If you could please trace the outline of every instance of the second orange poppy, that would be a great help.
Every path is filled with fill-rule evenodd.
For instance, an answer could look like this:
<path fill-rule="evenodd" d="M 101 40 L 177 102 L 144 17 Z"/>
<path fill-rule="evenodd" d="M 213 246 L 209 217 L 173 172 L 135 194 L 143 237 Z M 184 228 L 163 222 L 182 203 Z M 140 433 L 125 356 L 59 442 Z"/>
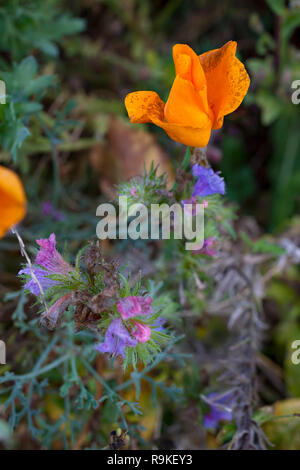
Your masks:
<path fill-rule="evenodd" d="M 4 236 L 6 232 L 24 218 L 26 211 L 26 198 L 22 183 L 17 174 L 11 170 L 0 165 L 0 239 Z"/>

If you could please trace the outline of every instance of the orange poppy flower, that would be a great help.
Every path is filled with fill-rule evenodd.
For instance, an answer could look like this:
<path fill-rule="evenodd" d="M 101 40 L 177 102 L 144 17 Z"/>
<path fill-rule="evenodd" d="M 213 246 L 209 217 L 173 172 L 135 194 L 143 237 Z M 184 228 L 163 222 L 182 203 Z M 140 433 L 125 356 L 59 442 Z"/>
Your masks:
<path fill-rule="evenodd" d="M 151 122 L 163 128 L 168 135 L 174 140 L 193 147 L 205 147 L 208 143 L 212 129 L 222 128 L 224 116 L 236 110 L 241 103 L 249 88 L 250 80 L 244 66 L 235 56 L 237 45 L 235 41 L 230 41 L 221 48 L 209 51 L 199 56 L 187 45 L 178 44 L 173 47 L 173 57 L 176 71 L 176 75 L 166 105 L 160 98 L 156 92 L 150 91 L 139 91 L 128 94 L 125 99 L 125 104 L 131 123 L 144 123 Z"/>
<path fill-rule="evenodd" d="M 16 173 L 6 167 L 0 166 L 0 238 L 2 238 L 8 230 L 24 218 L 26 211 L 26 198 L 22 183 Z"/>

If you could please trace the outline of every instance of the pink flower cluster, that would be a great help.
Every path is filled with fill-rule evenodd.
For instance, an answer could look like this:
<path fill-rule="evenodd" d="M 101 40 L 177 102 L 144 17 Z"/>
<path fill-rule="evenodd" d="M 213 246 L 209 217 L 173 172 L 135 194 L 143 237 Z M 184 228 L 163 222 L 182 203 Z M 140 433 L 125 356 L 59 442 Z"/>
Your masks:
<path fill-rule="evenodd" d="M 144 297 L 140 296 L 129 296 L 119 300 L 117 304 L 117 308 L 120 314 L 121 318 L 114 319 L 110 324 L 105 336 L 104 342 L 95 346 L 95 348 L 100 352 L 107 352 L 114 355 L 120 355 L 124 357 L 126 347 L 134 347 L 139 343 L 146 343 L 151 338 L 151 328 L 138 318 L 136 317 L 149 317 L 152 312 L 151 304 L 153 299 L 149 296 Z"/>

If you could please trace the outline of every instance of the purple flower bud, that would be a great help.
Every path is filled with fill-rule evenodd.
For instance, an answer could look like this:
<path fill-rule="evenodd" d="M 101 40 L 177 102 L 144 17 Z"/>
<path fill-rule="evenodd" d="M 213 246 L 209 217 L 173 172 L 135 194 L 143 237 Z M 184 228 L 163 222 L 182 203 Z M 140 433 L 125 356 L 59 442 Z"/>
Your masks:
<path fill-rule="evenodd" d="M 138 316 L 143 315 L 143 316 L 152 314 L 151 302 L 152 304 L 152 298 L 149 296 L 144 297 L 140 296 L 134 297 L 136 296 L 129 296 L 124 298 L 123 298 L 118 302 L 117 307 L 121 315 L 124 320 Z"/>
<path fill-rule="evenodd" d="M 42 214 L 48 216 L 52 216 L 53 206 L 51 201 L 46 201 L 43 203 L 42 210 Z"/>
<path fill-rule="evenodd" d="M 151 335 L 151 329 L 149 326 L 137 321 L 133 321 L 134 326 L 132 330 L 131 331 L 133 335 L 137 340 L 139 342 L 144 343 L 148 341 L 150 339 Z"/>
<path fill-rule="evenodd" d="M 213 257 L 214 255 L 215 257 L 215 252 L 214 250 L 210 248 L 215 242 L 216 241 L 215 237 L 212 236 L 206 239 L 205 238 L 202 248 L 199 250 L 193 250 L 193 254 L 202 254 Z"/>
<path fill-rule="evenodd" d="M 71 295 L 72 294 L 67 294 L 61 297 L 53 303 L 48 311 L 49 312 L 43 312 L 41 320 L 41 323 L 48 327 L 48 328 L 52 330 L 56 327 L 59 320 L 62 315 L 67 308 L 70 303 Z"/>
<path fill-rule="evenodd" d="M 134 187 L 133 186 L 130 190 L 130 192 L 131 196 L 136 197 L 137 195 L 137 189 Z"/>
<path fill-rule="evenodd" d="M 204 427 L 211 429 L 216 429 L 220 421 L 232 421 L 232 406 L 234 401 L 232 392 L 229 392 L 221 395 L 217 393 L 211 393 L 207 396 L 207 400 L 203 400 L 210 406 L 210 412 L 204 415 Z"/>
<path fill-rule="evenodd" d="M 61 212 L 55 209 L 51 201 L 46 201 L 43 203 L 42 210 L 42 214 L 48 216 L 52 217 L 55 220 L 60 221 L 64 221 L 65 219 L 65 215 Z"/>

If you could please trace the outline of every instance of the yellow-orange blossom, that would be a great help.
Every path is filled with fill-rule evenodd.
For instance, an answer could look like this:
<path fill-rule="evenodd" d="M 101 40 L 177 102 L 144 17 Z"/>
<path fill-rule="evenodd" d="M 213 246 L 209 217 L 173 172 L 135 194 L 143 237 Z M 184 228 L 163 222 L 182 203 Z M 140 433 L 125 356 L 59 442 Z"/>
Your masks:
<path fill-rule="evenodd" d="M 22 183 L 16 173 L 9 169 L 0 165 L 0 238 L 2 238 L 9 229 L 22 220 L 26 212 L 26 198 Z"/>
<path fill-rule="evenodd" d="M 173 57 L 176 71 L 176 75 L 166 105 L 160 98 L 156 92 L 150 91 L 139 91 L 128 94 L 125 99 L 125 104 L 131 123 L 142 123 L 151 122 L 163 128 L 168 135 L 174 140 L 189 146 L 200 147 L 205 147 L 208 143 L 212 129 L 222 128 L 224 116 L 236 110 L 241 103 L 249 88 L 250 80 L 244 66 L 235 56 L 237 45 L 233 40 L 225 44 L 222 48 L 209 51 L 199 56 L 187 45 L 178 44 L 173 47 Z"/>

